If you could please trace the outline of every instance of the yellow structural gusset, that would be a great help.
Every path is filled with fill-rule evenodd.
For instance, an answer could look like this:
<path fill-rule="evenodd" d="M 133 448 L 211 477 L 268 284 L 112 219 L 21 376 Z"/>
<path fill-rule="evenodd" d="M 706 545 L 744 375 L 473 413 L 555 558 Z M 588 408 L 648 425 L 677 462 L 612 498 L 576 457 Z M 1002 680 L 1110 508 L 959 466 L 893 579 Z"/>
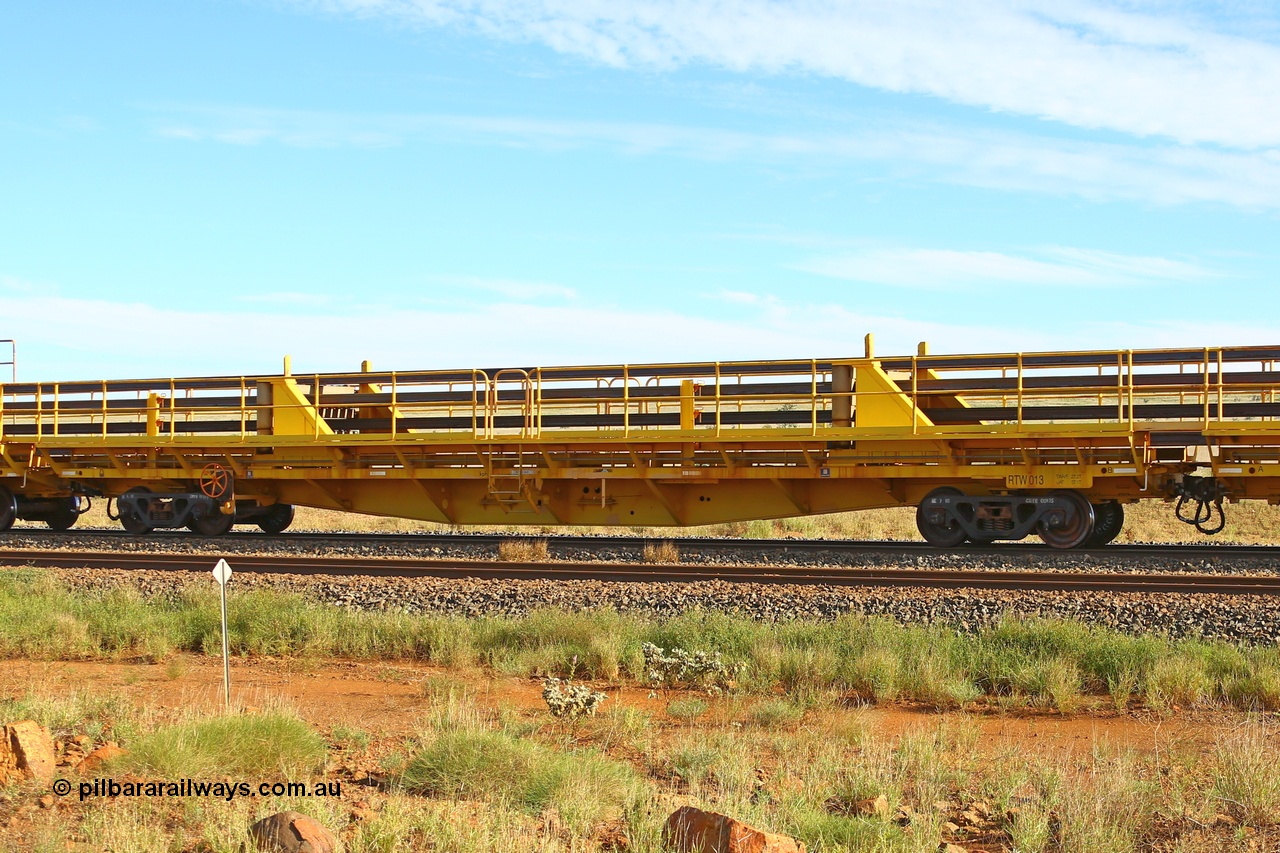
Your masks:
<path fill-rule="evenodd" d="M 257 422 L 259 435 L 286 436 L 332 436 L 335 432 L 320 415 L 316 408 L 292 377 L 287 376 L 259 381 L 257 385 Z"/>

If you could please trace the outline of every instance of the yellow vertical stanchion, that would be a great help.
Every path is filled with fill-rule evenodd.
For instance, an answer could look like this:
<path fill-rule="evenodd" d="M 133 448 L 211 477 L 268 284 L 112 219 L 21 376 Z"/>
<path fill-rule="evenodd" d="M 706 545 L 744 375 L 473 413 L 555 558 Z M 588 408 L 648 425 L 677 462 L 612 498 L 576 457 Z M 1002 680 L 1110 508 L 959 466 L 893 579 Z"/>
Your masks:
<path fill-rule="evenodd" d="M 1224 367 L 1222 350 L 1218 348 L 1217 353 L 1217 419 L 1221 422 L 1224 418 L 1224 391 L 1225 389 L 1223 369 Z"/>
<path fill-rule="evenodd" d="M 1203 417 L 1203 429 L 1208 430 L 1210 421 L 1210 382 L 1208 370 L 1209 370 L 1209 349 L 1205 347 L 1202 365 L 1202 395 Z"/>
<path fill-rule="evenodd" d="M 1117 372 L 1117 402 L 1116 400 L 1117 409 L 1116 416 L 1118 421 L 1125 421 L 1124 410 L 1127 391 L 1127 387 L 1125 379 L 1125 360 L 1123 352 L 1117 352 L 1116 356 Z"/>
<path fill-rule="evenodd" d="M 1128 399 L 1128 423 L 1131 436 L 1134 428 L 1135 418 L 1135 384 L 1133 370 L 1133 354 L 1132 350 L 1126 351 Z"/>
<path fill-rule="evenodd" d="M 147 437 L 158 437 L 159 433 L 159 395 L 154 392 L 150 392 L 147 397 L 146 420 Z"/>
<path fill-rule="evenodd" d="M 811 372 L 811 394 L 810 398 L 811 418 L 811 434 L 816 436 L 818 432 L 818 409 L 819 405 L 818 388 L 818 373 L 816 360 L 811 360 L 810 364 Z"/>
<path fill-rule="evenodd" d="M 1017 373 L 1017 423 L 1020 433 L 1023 429 L 1024 386 L 1024 376 L 1023 353 L 1019 352 L 1017 355 L 1017 363 L 1016 367 Z"/>
<path fill-rule="evenodd" d="M 624 437 L 629 437 L 630 429 L 629 423 L 630 419 L 629 370 L 628 366 L 624 364 L 622 373 L 623 387 L 623 421 Z"/>
<path fill-rule="evenodd" d="M 912 413 L 912 434 L 917 436 L 919 427 L 918 420 L 919 409 L 918 400 L 918 395 L 919 391 L 918 387 L 919 367 L 918 368 L 919 354 L 911 357 L 911 391 Z"/>
<path fill-rule="evenodd" d="M 722 381 L 721 362 L 714 362 L 715 390 L 715 423 L 714 427 L 716 437 L 719 438 L 722 433 Z"/>
<path fill-rule="evenodd" d="M 687 431 L 694 429 L 695 423 L 695 389 L 693 380 L 681 380 L 680 391 L 680 430 Z"/>
<path fill-rule="evenodd" d="M 687 379 L 681 381 L 679 403 L 680 431 L 685 432 L 691 431 L 695 428 L 696 412 L 694 403 L 695 397 L 695 389 L 693 380 Z M 692 462 L 694 455 L 694 444 L 690 442 L 685 442 L 682 448 L 682 455 L 685 462 Z"/>

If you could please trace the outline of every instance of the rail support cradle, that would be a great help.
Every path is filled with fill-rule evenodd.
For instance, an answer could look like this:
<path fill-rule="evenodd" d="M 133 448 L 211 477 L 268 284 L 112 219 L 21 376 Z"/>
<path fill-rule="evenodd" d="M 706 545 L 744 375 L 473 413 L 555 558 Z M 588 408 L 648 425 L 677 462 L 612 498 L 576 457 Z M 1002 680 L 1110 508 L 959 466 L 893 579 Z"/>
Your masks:
<path fill-rule="evenodd" d="M 1244 500 L 1280 501 L 1280 346 L 1185 349 L 931 355 L 923 343 L 915 355 L 877 357 L 869 335 L 863 356 L 828 359 L 401 371 L 295 374 L 289 363 L 276 375 L 0 384 L 0 531 L 21 519 L 70 528 L 94 500 L 106 500 L 109 515 L 134 534 L 181 526 L 213 537 L 245 523 L 277 535 L 290 525 L 296 505 L 469 525 L 686 526 L 899 506 L 916 507 L 919 532 L 943 549 L 1036 536 L 1055 548 L 1100 547 L 1115 539 L 1124 524 L 1124 506 L 1140 500 L 1164 500 L 1179 519 L 1210 535 L 1226 527 L 1228 503 Z"/>

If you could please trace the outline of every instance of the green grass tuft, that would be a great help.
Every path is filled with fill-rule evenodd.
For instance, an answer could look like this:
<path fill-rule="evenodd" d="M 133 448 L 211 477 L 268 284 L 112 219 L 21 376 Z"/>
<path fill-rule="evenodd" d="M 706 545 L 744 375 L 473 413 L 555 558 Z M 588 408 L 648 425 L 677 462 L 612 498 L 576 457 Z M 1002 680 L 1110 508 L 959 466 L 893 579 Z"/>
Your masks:
<path fill-rule="evenodd" d="M 400 775 L 400 782 L 407 791 L 436 797 L 506 803 L 534 815 L 554 804 L 567 824 L 580 832 L 612 813 L 619 813 L 635 793 L 636 779 L 630 767 L 589 752 L 556 751 L 535 742 L 498 731 L 447 731 L 438 733 L 409 760 Z"/>
<path fill-rule="evenodd" d="M 122 760 L 127 769 L 156 778 L 236 777 L 249 778 L 274 774 L 284 778 L 298 779 L 323 769 L 327 752 L 324 740 L 309 726 L 297 717 L 278 713 L 218 717 L 164 727 L 139 737 L 130 746 L 130 753 Z"/>

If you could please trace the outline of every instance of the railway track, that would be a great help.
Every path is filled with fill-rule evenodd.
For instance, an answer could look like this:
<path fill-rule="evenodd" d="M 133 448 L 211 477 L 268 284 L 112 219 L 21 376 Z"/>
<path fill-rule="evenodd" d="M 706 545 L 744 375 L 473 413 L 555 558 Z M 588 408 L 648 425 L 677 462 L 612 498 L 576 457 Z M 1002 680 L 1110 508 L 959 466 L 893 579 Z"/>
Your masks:
<path fill-rule="evenodd" d="M 777 585 L 821 585 L 851 587 L 912 587 L 992 589 L 1027 591 L 1087 591 L 1189 593 L 1221 595 L 1280 595 L 1280 576 L 1190 574 L 1186 573 L 1108 573 L 904 568 L 736 566 L 689 564 L 525 562 L 407 558 L 319 557 L 226 554 L 236 572 L 311 575 L 352 575 L 370 577 L 407 577 L 510 580 L 580 580 L 653 583 L 684 583 L 707 581 Z M 16 550 L 0 550 L 0 565 L 71 569 L 82 568 L 139 569 L 207 573 L 217 555 L 197 554 Z"/>
<path fill-rule="evenodd" d="M 640 549 L 649 544 L 673 542 L 679 550 L 721 554 L 743 551 L 789 554 L 820 552 L 919 555 L 967 555 L 982 556 L 1045 555 L 1059 559 L 1105 557 L 1109 559 L 1140 558 L 1274 558 L 1280 563 L 1280 546 L 1204 544 L 1124 544 L 1065 552 L 1039 543 L 1015 542 L 979 546 L 971 544 L 945 551 L 924 542 L 908 541 L 816 539 L 754 539 L 670 536 L 644 537 L 625 535 L 536 535 L 524 533 L 324 533 L 290 532 L 273 536 L 255 532 L 234 532 L 215 538 L 184 532 L 158 532 L 145 537 L 110 529 L 84 529 L 59 532 L 34 527 L 12 529 L 9 537 L 20 536 L 34 541 L 99 540 L 104 542 L 213 544 L 224 541 L 238 546 L 258 543 L 312 545 L 336 543 L 343 547 L 366 545 L 400 545 L 412 548 L 496 547 L 507 540 L 545 540 L 552 550 L 582 550 L 628 548 Z"/>

